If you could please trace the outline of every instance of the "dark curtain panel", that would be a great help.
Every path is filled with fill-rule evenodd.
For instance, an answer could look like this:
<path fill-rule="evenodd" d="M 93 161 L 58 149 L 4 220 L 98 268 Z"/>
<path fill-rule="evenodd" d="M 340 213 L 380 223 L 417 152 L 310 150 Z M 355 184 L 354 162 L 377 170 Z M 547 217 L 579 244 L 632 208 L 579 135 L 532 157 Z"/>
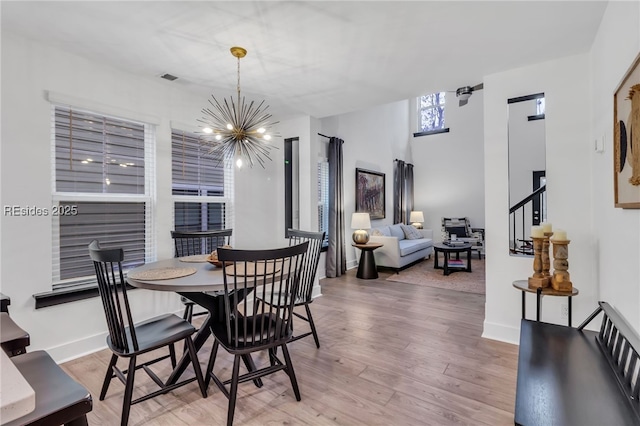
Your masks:
<path fill-rule="evenodd" d="M 410 213 L 414 208 L 414 189 L 413 164 L 405 164 L 405 209 L 403 213 L 403 223 L 409 224 Z"/>
<path fill-rule="evenodd" d="M 403 223 L 408 224 L 410 213 L 413 209 L 414 205 L 414 192 L 413 169 L 413 165 L 400 160 L 395 160 L 394 173 L 394 223 Z"/>
<path fill-rule="evenodd" d="M 329 242 L 326 260 L 326 276 L 330 278 L 342 276 L 346 271 L 346 260 L 344 210 L 343 181 L 343 157 L 342 150 L 343 140 L 335 137 L 331 137 L 329 145 Z"/>
<path fill-rule="evenodd" d="M 394 171 L 394 175 L 393 214 L 393 223 L 404 223 L 403 213 L 405 201 L 404 200 L 405 187 L 404 183 L 405 179 L 405 163 L 401 160 L 395 160 Z"/>

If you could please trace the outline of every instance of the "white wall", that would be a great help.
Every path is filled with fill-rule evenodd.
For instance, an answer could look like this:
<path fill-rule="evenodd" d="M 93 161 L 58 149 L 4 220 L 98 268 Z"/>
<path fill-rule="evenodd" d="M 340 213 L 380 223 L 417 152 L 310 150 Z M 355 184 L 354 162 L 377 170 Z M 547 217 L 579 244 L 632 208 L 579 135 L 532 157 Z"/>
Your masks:
<path fill-rule="evenodd" d="M 355 211 L 355 168 L 361 168 L 385 173 L 385 184 L 386 218 L 378 220 L 372 220 L 372 227 L 393 223 L 393 175 L 394 159 L 399 159 L 408 162 L 412 162 L 408 149 L 409 131 L 409 114 L 408 101 L 401 101 L 375 107 L 360 111 L 331 117 L 320 120 L 320 133 L 329 136 L 335 136 L 344 140 L 343 151 L 344 195 L 345 234 L 348 269 L 356 264 L 355 250 L 351 245 L 351 236 L 354 232 L 350 227 L 352 213 Z"/>
<path fill-rule="evenodd" d="M 46 90 L 72 100 L 74 106 L 128 118 L 150 121 L 157 124 L 157 195 L 153 213 L 159 258 L 172 257 L 172 245 L 169 232 L 172 227 L 171 172 L 171 158 L 170 135 L 171 123 L 196 123 L 207 100 L 190 94 L 177 82 L 171 83 L 156 77 L 142 78 L 3 33 L 2 38 L 2 154 L 1 161 L 2 183 L 1 204 L 49 208 L 51 204 L 51 108 L 46 96 Z M 50 217 L 2 217 L 0 223 L 2 252 L 0 277 L 1 291 L 11 297 L 11 313 L 17 322 L 32 334 L 30 350 L 47 349 L 57 362 L 105 347 L 105 326 L 100 300 L 96 298 L 35 310 L 33 294 L 50 291 L 52 284 L 52 223 Z M 262 247 L 277 244 L 284 237 L 283 152 L 281 140 L 276 142 L 280 149 L 272 151 L 273 162 L 268 162 L 265 168 L 244 169 L 236 174 L 235 245 L 245 247 Z M 130 294 L 137 321 L 168 311 L 182 311 L 177 294 L 137 290 Z M 305 134 L 297 135 L 309 139 L 309 125 Z"/>
<path fill-rule="evenodd" d="M 640 51 L 640 2 L 609 2 L 591 51 L 589 66 L 591 73 L 591 108 L 589 112 L 592 135 L 591 142 L 593 146 L 598 138 L 604 143 L 604 153 L 591 153 L 590 162 L 593 174 L 589 184 L 593 201 L 592 210 L 593 236 L 592 246 L 598 261 L 596 273 L 599 284 L 599 299 L 611 303 L 640 334 L 640 210 L 626 210 L 614 207 L 613 182 L 613 94 L 624 75 Z"/>
<path fill-rule="evenodd" d="M 590 188 L 592 144 L 590 133 L 590 95 L 589 56 L 582 54 L 490 75 L 484 77 L 485 211 L 487 239 L 486 282 L 486 300 L 484 336 L 514 342 L 518 341 L 521 312 L 521 293 L 512 288 L 512 281 L 526 278 L 532 274 L 532 259 L 509 256 L 508 244 L 509 240 L 508 217 L 509 201 L 508 182 L 507 99 L 541 92 L 545 92 L 546 102 L 545 132 L 546 136 L 546 164 L 548 211 L 548 220 L 557 228 L 565 229 L 571 242 L 569 249 L 569 270 L 573 284 L 580 290 L 580 295 L 573 300 L 573 321 L 577 324 L 595 308 L 598 296 L 597 279 L 595 268 L 597 258 L 594 252 L 594 232 L 591 221 L 592 193 Z M 546 297 L 543 304 L 542 315 L 546 321 L 560 323 L 561 303 L 567 303 L 564 298 Z M 529 297 L 528 310 L 530 314 L 534 312 L 533 297 Z"/>
<path fill-rule="evenodd" d="M 414 209 L 423 211 L 425 218 L 424 227 L 433 230 L 434 240 L 441 241 L 441 217 L 469 217 L 472 227 L 482 228 L 485 224 L 484 177 L 483 90 L 473 93 L 467 105 L 460 108 L 454 94 L 448 93 L 445 114 L 445 125 L 451 130 L 447 133 L 415 137 L 411 136 L 410 143 L 414 166 Z M 413 99 L 410 106 L 410 132 L 415 132 L 417 120 L 417 107 Z M 486 238 L 493 238 L 488 233 Z"/>

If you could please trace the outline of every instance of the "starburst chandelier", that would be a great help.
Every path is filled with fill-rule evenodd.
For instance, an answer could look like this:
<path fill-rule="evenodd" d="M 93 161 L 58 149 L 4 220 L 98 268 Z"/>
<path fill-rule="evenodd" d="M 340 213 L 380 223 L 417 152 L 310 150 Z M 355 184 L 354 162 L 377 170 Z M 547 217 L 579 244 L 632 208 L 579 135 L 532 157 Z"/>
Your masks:
<path fill-rule="evenodd" d="M 220 103 L 213 94 L 209 100 L 211 106 L 202 110 L 204 117 L 198 121 L 204 124 L 202 131 L 211 138 L 204 139 L 213 146 L 208 153 L 218 158 L 233 161 L 235 158 L 237 167 L 242 167 L 243 163 L 248 163 L 252 168 L 255 161 L 263 167 L 265 159 L 271 160 L 269 154 L 272 147 L 268 142 L 274 137 L 280 136 L 269 132 L 270 128 L 279 122 L 271 122 L 272 114 L 265 112 L 269 107 L 264 100 L 257 104 L 253 101 L 247 104 L 244 97 L 240 96 L 240 59 L 246 55 L 247 51 L 241 47 L 232 47 L 230 50 L 232 55 L 237 58 L 237 98 L 234 103 L 233 97 L 225 98 Z"/>

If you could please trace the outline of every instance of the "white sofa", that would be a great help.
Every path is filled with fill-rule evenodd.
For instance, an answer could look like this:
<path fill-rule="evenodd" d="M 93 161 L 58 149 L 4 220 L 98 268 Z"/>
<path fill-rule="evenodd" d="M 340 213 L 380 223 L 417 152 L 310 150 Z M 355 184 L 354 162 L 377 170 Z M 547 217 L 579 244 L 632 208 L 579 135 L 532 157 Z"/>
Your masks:
<path fill-rule="evenodd" d="M 425 229 L 417 230 L 410 225 L 398 224 L 393 225 L 388 225 L 372 228 L 369 233 L 371 243 L 381 243 L 385 245 L 373 251 L 377 267 L 392 268 L 398 272 L 403 269 L 428 257 L 430 257 L 433 251 L 433 232 L 429 229 Z M 418 231 L 422 238 L 411 239 L 407 238 L 407 232 L 410 235 Z M 404 231 L 402 227 L 406 227 Z"/>

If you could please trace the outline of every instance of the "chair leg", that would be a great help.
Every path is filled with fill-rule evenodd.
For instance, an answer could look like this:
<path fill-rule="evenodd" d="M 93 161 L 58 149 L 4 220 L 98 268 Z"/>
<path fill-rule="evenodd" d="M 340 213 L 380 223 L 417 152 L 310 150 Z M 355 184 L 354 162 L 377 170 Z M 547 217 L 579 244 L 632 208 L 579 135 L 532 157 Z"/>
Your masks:
<path fill-rule="evenodd" d="M 213 370 L 218 349 L 219 345 L 218 341 L 214 339 L 213 347 L 212 348 L 207 367 L 205 378 L 205 387 L 208 388 L 211 378 L 211 374 L 213 374 Z"/>
<path fill-rule="evenodd" d="M 318 336 L 314 322 L 312 316 L 310 308 L 308 304 L 306 304 L 305 307 L 307 314 L 307 316 L 313 336 L 316 344 L 317 348 L 320 348 L 320 345 Z"/>
<path fill-rule="evenodd" d="M 288 349 L 286 344 L 281 345 L 286 364 L 286 368 L 285 370 L 289 376 L 295 396 L 297 401 L 301 401 L 301 397 L 297 381 L 289 353 Z"/>
<path fill-rule="evenodd" d="M 171 360 L 172 368 L 175 368 L 177 363 L 176 358 L 175 346 L 173 343 L 169 345 L 170 358 Z"/>
<path fill-rule="evenodd" d="M 183 319 L 184 319 L 190 323 L 192 322 L 193 312 L 193 306 L 195 306 L 191 303 L 187 303 L 186 305 L 185 303 L 185 310 L 183 315 Z"/>
<path fill-rule="evenodd" d="M 113 368 L 116 364 L 118 357 L 114 354 L 113 354 L 110 361 L 105 377 L 100 395 L 99 400 L 103 401 L 105 397 L 111 380 L 113 376 Z"/>
<path fill-rule="evenodd" d="M 228 411 L 227 426 L 232 426 L 233 422 L 236 400 L 238 383 L 239 375 L 239 371 L 241 356 L 239 355 L 234 355 L 234 361 L 233 370 L 231 382 Z"/>
<path fill-rule="evenodd" d="M 129 367 L 128 369 L 124 395 L 123 400 L 123 405 L 121 421 L 121 426 L 125 426 L 128 424 L 128 420 L 131 406 L 131 402 L 133 393 L 133 389 L 135 373 L 136 361 L 136 356 L 132 356 L 129 362 Z"/>
<path fill-rule="evenodd" d="M 203 398 L 207 398 L 207 392 L 204 380 L 199 362 L 197 356 L 197 352 L 193 341 L 190 336 L 185 339 L 186 347 L 187 345 L 188 349 L 193 366 L 197 381 L 199 385 Z"/>

